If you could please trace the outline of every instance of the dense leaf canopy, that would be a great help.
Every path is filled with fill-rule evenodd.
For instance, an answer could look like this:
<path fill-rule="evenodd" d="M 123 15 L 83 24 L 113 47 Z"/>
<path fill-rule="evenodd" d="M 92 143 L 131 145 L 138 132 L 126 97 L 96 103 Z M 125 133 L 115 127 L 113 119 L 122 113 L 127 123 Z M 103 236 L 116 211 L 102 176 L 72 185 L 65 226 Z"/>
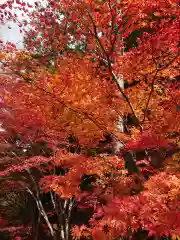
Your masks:
<path fill-rule="evenodd" d="M 15 2 L 10 0 L 0 5 L 1 21 L 14 20 L 25 33 L 24 50 L 18 50 L 12 43 L 1 44 L 0 60 L 1 64 L 1 119 L 4 130 L 1 134 L 0 184 L 2 184 L 3 196 L 10 192 L 22 192 L 21 201 L 34 201 L 35 219 L 44 219 L 38 223 L 46 234 L 56 239 L 69 240 L 72 236 L 76 239 L 112 240 L 121 237 L 132 238 L 138 231 L 147 231 L 147 234 L 158 237 L 167 236 L 175 237 L 180 235 L 180 171 L 179 159 L 180 105 L 180 85 L 179 81 L 180 67 L 180 6 L 177 0 L 156 1 L 122 0 L 50 0 L 43 6 L 36 2 L 34 7 L 19 0 Z M 13 227 L 5 221 L 8 214 L 2 214 L 2 231 L 9 231 L 14 239 L 26 239 L 35 235 L 38 240 L 36 227 L 32 223 L 32 218 L 21 225 L 16 223 Z M 74 223 L 73 218 L 81 208 L 92 211 L 89 218 L 81 224 Z M 16 7 L 29 19 L 19 23 L 17 16 L 11 10 Z"/>

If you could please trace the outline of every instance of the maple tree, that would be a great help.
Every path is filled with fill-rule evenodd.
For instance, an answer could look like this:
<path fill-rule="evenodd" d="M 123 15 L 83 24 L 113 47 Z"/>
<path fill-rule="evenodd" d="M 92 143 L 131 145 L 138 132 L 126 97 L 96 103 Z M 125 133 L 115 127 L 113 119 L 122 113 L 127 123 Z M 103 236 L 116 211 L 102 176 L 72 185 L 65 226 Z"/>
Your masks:
<path fill-rule="evenodd" d="M 63 0 L 59 1 L 49 0 L 45 7 L 35 3 L 36 9 L 32 11 L 31 6 L 21 1 L 16 1 L 17 7 L 29 16 L 31 28 L 27 30 L 27 20 L 19 26 L 25 31 L 25 50 L 17 50 L 12 44 L 2 45 L 0 59 L 2 64 L 1 85 L 1 117 L 5 131 L 1 135 L 2 161 L 0 175 L 3 181 L 2 188 L 5 192 L 12 192 L 14 185 L 22 193 L 33 199 L 43 228 L 54 239 L 68 240 L 72 236 L 76 239 L 84 238 L 97 240 L 102 239 L 110 240 L 122 237 L 131 238 L 141 229 L 150 235 L 158 237 L 167 236 L 176 237 L 180 236 L 179 167 L 180 97 L 179 84 L 180 57 L 179 40 L 180 7 L 178 0 L 154 1 L 81 0 Z M 38 233 L 33 228 L 31 220 L 24 226 L 11 227 L 2 219 L 3 231 L 13 232 L 12 238 L 26 238 Z M 74 209 L 77 216 L 77 207 L 92 211 L 89 221 L 79 225 L 73 223 Z M 9 1 L 1 6 L 1 21 L 7 18 L 17 20 L 10 12 L 14 1 Z M 28 234 L 22 236 L 22 230 Z M 43 195 L 48 196 L 44 201 Z"/>

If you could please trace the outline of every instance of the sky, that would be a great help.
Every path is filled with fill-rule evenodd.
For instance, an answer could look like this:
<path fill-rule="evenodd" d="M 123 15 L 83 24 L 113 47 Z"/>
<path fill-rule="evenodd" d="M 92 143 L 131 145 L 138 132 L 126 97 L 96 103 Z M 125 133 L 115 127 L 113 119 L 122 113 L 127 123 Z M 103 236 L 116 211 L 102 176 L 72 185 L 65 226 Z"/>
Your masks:
<path fill-rule="evenodd" d="M 13 43 L 16 44 L 17 48 L 22 49 L 23 47 L 23 35 L 24 34 L 20 33 L 19 28 L 16 23 L 12 22 L 9 22 L 5 24 L 0 26 L 0 39 L 4 42 L 8 41 Z"/>
<path fill-rule="evenodd" d="M 2 40 L 4 42 L 8 41 L 13 43 L 16 44 L 17 48 L 22 49 L 23 47 L 23 35 L 24 34 L 20 33 L 19 28 L 16 23 L 12 22 L 8 22 L 3 25 L 0 25 L 0 40 Z M 32 3 L 38 0 L 24 0 L 24 2 L 28 2 L 32 4 L 34 4 Z M 0 0 L 0 4 L 2 4 L 6 2 L 8 0 Z M 41 0 L 38 2 L 44 2 L 45 4 L 46 0 Z M 18 14 L 19 18 L 20 21 L 21 19 L 21 14 Z M 17 9 L 16 12 L 17 14 Z"/>

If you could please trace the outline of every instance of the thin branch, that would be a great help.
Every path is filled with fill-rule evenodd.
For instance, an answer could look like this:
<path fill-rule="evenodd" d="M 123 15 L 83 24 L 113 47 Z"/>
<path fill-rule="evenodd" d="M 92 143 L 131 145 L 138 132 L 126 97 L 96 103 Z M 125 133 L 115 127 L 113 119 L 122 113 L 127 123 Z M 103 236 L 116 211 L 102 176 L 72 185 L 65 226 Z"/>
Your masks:
<path fill-rule="evenodd" d="M 53 195 L 52 191 L 51 193 L 50 191 L 51 200 L 55 211 L 58 219 L 58 226 L 60 230 L 61 234 L 61 236 L 62 240 L 65 240 L 65 232 L 63 224 L 63 211 L 60 212 L 60 214 L 54 198 Z"/>
<path fill-rule="evenodd" d="M 28 188 L 26 188 L 27 192 L 29 192 L 32 196 L 36 202 L 37 207 L 39 211 L 43 217 L 45 221 L 46 222 L 52 236 L 54 237 L 54 231 L 52 226 L 45 211 L 44 210 L 43 206 L 42 208 L 42 204 L 40 200 L 40 199 L 37 198 L 32 191 Z"/>
<path fill-rule="evenodd" d="M 154 91 L 154 86 L 156 79 L 158 73 L 163 70 L 169 67 L 180 55 L 179 53 L 171 59 L 168 63 L 162 66 L 159 66 L 158 62 L 155 60 L 153 56 L 152 55 L 152 59 L 156 67 L 156 71 L 152 81 L 151 88 L 148 98 L 145 109 L 144 114 L 143 120 L 142 122 L 143 124 L 147 115 L 148 108 L 152 95 Z"/>
<path fill-rule="evenodd" d="M 180 53 L 179 53 L 171 59 L 168 63 L 164 65 L 159 67 L 158 70 L 160 71 L 165 69 L 171 65 L 180 55 Z"/>
<path fill-rule="evenodd" d="M 88 11 L 89 15 L 89 16 L 93 25 L 94 31 L 95 36 L 105 56 L 107 61 L 109 71 L 112 77 L 112 78 L 116 84 L 116 85 L 118 88 L 118 89 L 122 95 L 125 100 L 128 104 L 131 110 L 132 114 L 133 114 L 140 129 L 142 131 L 143 128 L 142 127 L 136 114 L 132 104 L 130 100 L 126 94 L 124 92 L 122 88 L 119 84 L 117 76 L 115 75 L 112 69 L 111 61 L 110 60 L 109 55 L 106 51 L 99 37 L 98 38 L 97 30 L 96 26 L 92 17 L 90 13 Z"/>
<path fill-rule="evenodd" d="M 110 40 L 112 45 L 112 33 L 113 33 L 116 20 L 116 15 L 113 14 L 113 11 L 110 0 L 108 0 L 108 4 L 111 14 L 111 25 Z"/>
<path fill-rule="evenodd" d="M 71 213 L 73 206 L 73 199 L 70 199 L 69 201 L 69 205 L 67 209 L 67 215 L 65 219 L 66 227 L 65 225 L 66 233 L 66 240 L 70 239 L 69 238 L 69 231 L 70 223 Z"/>
<path fill-rule="evenodd" d="M 88 13 L 88 14 L 92 23 L 95 36 L 95 37 L 101 48 L 105 56 L 108 57 L 107 53 L 99 37 L 98 36 L 97 28 L 94 21 L 92 16 L 91 15 L 87 9 Z"/>
<path fill-rule="evenodd" d="M 123 21 L 121 21 L 121 25 L 120 23 L 117 28 L 113 33 L 115 36 L 113 42 L 110 44 L 112 45 L 108 53 L 108 55 L 111 55 L 114 50 L 117 39 L 118 33 L 120 29 L 123 25 Z M 120 10 L 120 14 L 123 19 L 123 15 L 127 16 L 126 15 L 128 12 L 132 4 L 131 2 L 124 13 L 123 14 Z M 125 30 L 124 28 L 121 33 L 121 37 L 122 35 Z M 124 50 L 123 48 L 122 50 Z M 110 0 L 109 1 L 110 3 Z"/>
<path fill-rule="evenodd" d="M 134 117 L 135 117 L 137 123 L 140 129 L 140 130 L 144 130 L 143 129 L 140 123 L 135 111 L 133 106 L 130 100 L 126 94 L 124 92 L 121 86 L 119 85 L 118 80 L 118 79 L 112 71 L 113 78 L 120 92 L 121 93 L 125 100 L 128 104 Z"/>
<path fill-rule="evenodd" d="M 29 169 L 26 169 L 26 170 L 30 177 L 35 188 L 36 192 L 36 197 L 34 194 L 29 188 L 26 188 L 28 192 L 32 195 L 36 202 L 38 209 L 43 217 L 45 221 L 46 222 L 52 236 L 54 237 L 55 235 L 53 228 L 50 222 L 46 212 L 42 204 L 39 193 L 39 189 L 38 188 L 35 180 Z"/>
<path fill-rule="evenodd" d="M 154 76 L 152 81 L 151 88 L 148 98 L 144 112 L 144 115 L 142 123 L 144 123 L 146 116 L 147 116 L 148 108 L 150 101 L 152 95 L 154 90 L 154 86 L 157 74 L 158 74 L 158 70 L 157 70 Z"/>

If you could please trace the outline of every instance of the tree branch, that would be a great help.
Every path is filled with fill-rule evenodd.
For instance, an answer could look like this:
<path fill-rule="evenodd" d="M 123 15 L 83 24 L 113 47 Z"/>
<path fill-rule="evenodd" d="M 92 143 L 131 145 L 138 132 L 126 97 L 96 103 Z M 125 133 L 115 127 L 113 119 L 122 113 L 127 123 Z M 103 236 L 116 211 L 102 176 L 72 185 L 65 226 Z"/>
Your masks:
<path fill-rule="evenodd" d="M 130 100 L 126 94 L 124 92 L 122 88 L 119 84 L 118 79 L 114 73 L 112 69 L 111 61 L 110 60 L 109 55 L 106 51 L 99 37 L 98 36 L 97 29 L 94 21 L 90 13 L 88 12 L 90 18 L 93 25 L 95 37 L 101 48 L 106 58 L 108 67 L 110 74 L 112 77 L 112 78 L 116 84 L 116 85 L 118 88 L 118 89 L 127 103 L 131 110 L 132 114 L 133 114 L 140 129 L 142 131 L 143 129 L 136 114 L 132 104 Z"/>
<path fill-rule="evenodd" d="M 158 62 L 155 60 L 153 56 L 152 55 L 152 59 L 156 67 L 156 71 L 152 81 L 151 88 L 147 101 L 144 113 L 144 115 L 142 123 L 144 123 L 145 119 L 147 115 L 148 108 L 150 101 L 151 98 L 154 91 L 154 86 L 156 79 L 158 73 L 163 70 L 169 67 L 180 55 L 180 53 L 179 53 L 171 59 L 168 63 L 162 66 L 159 66 Z"/>
<path fill-rule="evenodd" d="M 28 188 L 26 188 L 27 190 L 32 196 L 35 200 L 37 205 L 37 207 L 39 211 L 43 217 L 50 231 L 51 236 L 54 237 L 55 235 L 54 229 L 53 228 L 50 222 L 46 212 L 42 204 L 40 197 L 39 190 L 38 188 L 35 180 L 29 169 L 26 169 L 26 171 L 29 175 L 34 186 L 36 191 L 36 197 L 33 192 L 33 191 Z"/>
<path fill-rule="evenodd" d="M 65 240 L 65 232 L 63 224 L 63 216 L 64 214 L 62 210 L 60 214 L 57 206 L 56 203 L 56 202 L 53 196 L 53 194 L 54 193 L 50 192 L 51 200 L 55 211 L 58 219 L 58 226 L 60 230 L 61 234 L 61 236 L 62 240 Z"/>

